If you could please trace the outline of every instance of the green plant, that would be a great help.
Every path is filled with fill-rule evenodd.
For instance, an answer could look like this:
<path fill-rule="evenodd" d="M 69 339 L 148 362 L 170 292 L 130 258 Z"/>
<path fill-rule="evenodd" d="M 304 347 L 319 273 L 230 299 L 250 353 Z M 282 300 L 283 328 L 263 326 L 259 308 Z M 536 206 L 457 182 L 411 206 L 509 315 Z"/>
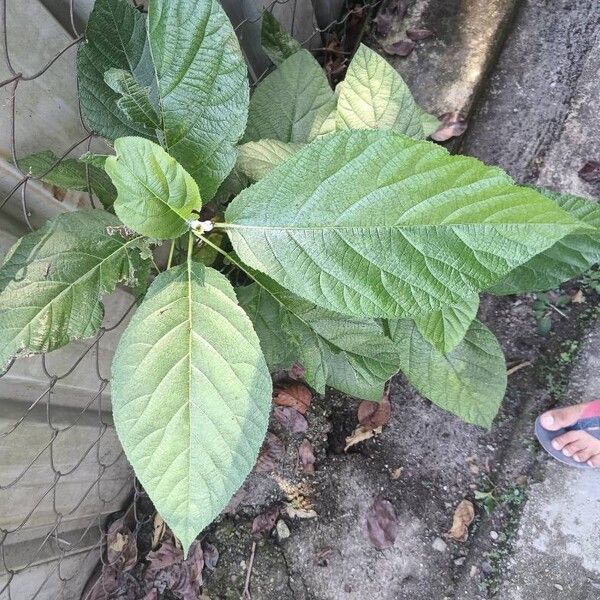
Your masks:
<path fill-rule="evenodd" d="M 582 272 L 600 258 L 600 210 L 588 200 L 518 186 L 502 171 L 465 156 L 453 156 L 426 139 L 438 122 L 418 106 L 400 76 L 378 55 L 362 45 L 351 60 L 345 80 L 333 92 L 317 61 L 286 35 L 272 17 L 264 21 L 264 44 L 278 67 L 259 84 L 250 99 L 245 65 L 232 27 L 216 0 L 151 0 L 148 18 L 123 0 L 97 0 L 78 59 L 80 98 L 85 125 L 114 145 L 114 156 L 85 155 L 49 170 L 54 156 L 46 152 L 23 160 L 22 165 L 57 186 L 92 190 L 105 209 L 62 214 L 12 247 L 0 272 L 0 367 L 20 356 L 52 350 L 97 331 L 103 318 L 102 296 L 124 281 L 144 297 L 121 339 L 113 361 L 112 396 L 115 425 L 128 458 L 155 505 L 187 550 L 194 537 L 219 513 L 251 469 L 265 435 L 271 402 L 270 371 L 301 362 L 307 382 L 321 394 L 328 385 L 358 398 L 380 401 L 386 381 L 400 369 L 418 391 L 440 406 L 470 422 L 490 427 L 506 389 L 506 369 L 502 351 L 493 333 L 476 319 L 481 291 L 503 294 L 549 289 Z M 159 272 L 151 257 L 154 246 L 171 243 L 167 268 Z"/>

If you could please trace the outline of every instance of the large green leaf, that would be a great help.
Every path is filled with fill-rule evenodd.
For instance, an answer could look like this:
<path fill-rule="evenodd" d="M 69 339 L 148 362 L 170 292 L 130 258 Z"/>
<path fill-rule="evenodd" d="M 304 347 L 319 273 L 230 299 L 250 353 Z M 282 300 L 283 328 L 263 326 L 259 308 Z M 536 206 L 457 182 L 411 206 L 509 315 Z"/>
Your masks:
<path fill-rule="evenodd" d="M 105 162 L 105 169 L 116 187 L 118 194 L 114 207 L 116 213 L 126 226 L 133 230 L 153 238 L 164 239 L 177 238 L 190 229 L 189 221 L 193 211 L 199 211 L 202 203 L 197 184 L 181 165 L 158 145 L 146 139 L 137 137 L 128 137 L 115 140 L 115 148 L 117 155 L 108 157 Z"/>
<path fill-rule="evenodd" d="M 398 348 L 400 369 L 417 391 L 437 405 L 468 422 L 486 427 L 490 427 L 503 399 L 507 382 L 505 359 L 501 348 L 496 338 L 486 326 L 476 321 L 471 325 L 463 341 L 450 353 L 445 355 L 432 347 L 420 334 L 414 323 L 408 320 L 402 320 L 394 333 Z"/>
<path fill-rule="evenodd" d="M 79 85 L 79 95 L 83 120 L 89 129 L 110 140 L 129 135 L 140 135 L 156 140 L 156 134 L 154 129 L 133 121 L 116 105 L 122 97 L 107 84 L 104 78 L 106 72 L 112 69 L 121 69 L 131 73 L 141 87 L 151 87 L 155 80 L 153 67 L 146 36 L 146 16 L 136 9 L 126 0 L 96 0 L 87 26 L 85 43 L 81 44 L 78 51 L 77 65 Z"/>
<path fill-rule="evenodd" d="M 288 33 L 283 28 L 271 12 L 264 10 L 262 14 L 261 39 L 261 44 L 264 51 L 274 64 L 278 65 L 301 49 L 301 45 Z"/>
<path fill-rule="evenodd" d="M 240 302 L 253 321 L 271 370 L 286 369 L 296 363 L 301 363 L 305 370 L 305 379 L 317 392 L 324 394 L 325 384 L 357 398 L 375 401 L 381 400 L 386 381 L 399 370 L 394 343 L 385 335 L 383 324 L 374 320 L 350 318 L 319 307 L 298 297 L 284 289 L 262 274 L 255 274 L 258 282 L 237 290 Z"/>
<path fill-rule="evenodd" d="M 249 142 L 239 146 L 236 167 L 254 182 L 262 178 L 276 166 L 280 164 L 297 152 L 303 146 L 300 144 L 289 143 L 276 140 L 265 139 L 255 142 Z"/>
<path fill-rule="evenodd" d="M 307 50 L 301 50 L 288 58 L 259 84 L 251 98 L 247 128 L 243 141 L 257 141 L 263 139 L 273 139 L 285 142 L 305 142 L 311 139 L 335 106 L 335 96 L 320 65 Z"/>
<path fill-rule="evenodd" d="M 234 291 L 225 277 L 213 269 L 191 262 L 158 275 L 122 337 L 113 360 L 112 381 L 112 402 L 115 425 L 124 450 L 138 477 L 158 511 L 182 543 L 185 552 L 201 530 L 213 521 L 242 483 L 253 466 L 266 432 L 271 402 L 272 385 L 257 337 L 247 316 L 237 303 Z"/>
<path fill-rule="evenodd" d="M 33 177 L 53 186 L 65 189 L 84 191 L 88 191 L 88 179 L 85 162 L 75 159 L 63 159 L 57 164 L 58 158 L 53 152 L 49 150 L 19 158 L 19 167 L 24 171 L 30 173 Z M 110 208 L 116 197 L 116 191 L 110 179 L 102 169 L 89 164 L 88 168 L 89 178 L 89 186 L 93 194 L 96 195 L 105 208 Z"/>
<path fill-rule="evenodd" d="M 311 143 L 233 200 L 226 212 L 224 226 L 236 252 L 247 265 L 263 272 L 294 293 L 328 309 L 345 314 L 372 317 L 420 316 L 451 305 L 458 310 L 474 303 L 478 292 L 581 226 L 580 222 L 534 190 L 517 186 L 499 169 L 487 167 L 475 159 L 450 155 L 441 147 L 387 131 L 349 131 L 332 134 Z"/>
<path fill-rule="evenodd" d="M 337 130 L 350 129 L 389 129 L 417 139 L 423 139 L 433 132 L 432 117 L 424 112 L 416 103 L 408 87 L 396 70 L 383 58 L 374 51 L 361 44 L 350 64 L 344 81 L 339 84 L 336 90 L 338 96 L 336 118 L 336 126 Z"/>
<path fill-rule="evenodd" d="M 574 233 L 563 238 L 545 251 L 511 272 L 488 291 L 498 295 L 516 294 L 554 289 L 562 283 L 579 275 L 600 261 L 600 206 L 594 201 L 567 194 L 561 194 L 547 190 L 539 189 L 541 193 L 553 199 L 565 210 L 575 217 L 596 229 Z"/>
<path fill-rule="evenodd" d="M 171 0 L 152 0 L 149 7 L 149 39 L 157 76 L 160 113 L 164 130 L 161 141 L 166 150 L 179 161 L 198 183 L 204 201 L 210 200 L 221 183 L 233 168 L 236 156 L 235 145 L 242 135 L 246 124 L 249 98 L 249 87 L 245 62 L 232 26 L 217 0 L 207 0 L 191 2 L 175 2 Z"/>
<path fill-rule="evenodd" d="M 103 306 L 99 300 L 106 293 L 111 292 L 121 280 L 135 286 L 137 273 L 144 268 L 139 251 L 142 243 L 139 236 L 124 239 L 119 232 L 122 226 L 116 217 L 100 210 L 60 214 L 37 231 L 21 238 L 9 252 L 0 271 L 0 372 L 13 357 L 34 353 L 51 351 L 65 345 L 73 339 L 89 337 L 95 334 L 103 320 Z"/>

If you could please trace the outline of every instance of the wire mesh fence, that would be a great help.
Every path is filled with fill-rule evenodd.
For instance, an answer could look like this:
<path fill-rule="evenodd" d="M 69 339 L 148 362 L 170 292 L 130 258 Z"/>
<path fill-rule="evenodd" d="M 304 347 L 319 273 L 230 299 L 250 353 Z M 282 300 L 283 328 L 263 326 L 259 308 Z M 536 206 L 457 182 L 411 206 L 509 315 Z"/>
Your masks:
<path fill-rule="evenodd" d="M 0 377 L 0 600 L 119 598 L 114 589 L 99 589 L 103 578 L 89 578 L 106 566 L 106 528 L 108 515 L 125 510 L 133 524 L 134 535 L 148 524 L 148 511 L 140 516 L 138 508 L 146 495 L 137 485 L 116 436 L 110 414 L 110 358 L 135 303 L 132 296 L 121 289 L 105 302 L 105 324 L 93 339 L 80 341 L 47 355 L 19 358 Z M 68 157 L 77 157 L 103 142 L 84 126 L 78 107 L 75 59 L 78 44 L 84 39 L 79 1 L 0 0 L 2 47 L 0 85 L 0 257 L 19 236 L 40 226 L 48 218 L 62 211 L 97 205 L 88 180 L 87 193 L 69 194 L 39 182 Z M 339 76 L 362 33 L 366 19 L 376 10 L 381 0 L 324 2 L 305 0 L 276 0 L 266 5 L 304 45 L 318 55 L 333 83 Z M 248 59 L 252 84 L 259 82 L 272 67 L 260 52 L 260 7 L 251 0 L 224 1 Z M 24 154 L 51 149 L 58 158 L 45 172 L 33 174 L 18 167 Z M 146 3 L 131 1 L 143 11 Z M 47 4 L 52 10 L 58 21 L 45 9 Z"/>

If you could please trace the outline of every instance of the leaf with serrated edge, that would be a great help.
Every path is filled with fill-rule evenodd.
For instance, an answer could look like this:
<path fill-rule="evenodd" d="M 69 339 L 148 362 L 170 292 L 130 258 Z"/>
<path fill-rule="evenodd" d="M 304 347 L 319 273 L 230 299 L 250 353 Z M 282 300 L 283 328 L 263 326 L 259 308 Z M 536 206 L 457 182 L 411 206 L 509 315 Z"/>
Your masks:
<path fill-rule="evenodd" d="M 243 134 L 248 114 L 249 90 L 246 65 L 233 28 L 218 0 L 205 0 L 201 2 L 174 2 L 170 0 L 151 0 L 149 7 L 148 36 L 157 76 L 160 111 L 164 133 L 162 142 L 166 150 L 179 161 L 198 183 L 204 202 L 209 201 L 234 166 L 236 156 L 235 145 Z"/>
<path fill-rule="evenodd" d="M 289 367 L 295 362 L 301 363 L 305 370 L 305 381 L 319 393 L 324 394 L 326 384 L 352 396 L 380 402 L 386 381 L 398 371 L 395 346 L 385 335 L 382 323 L 367 319 L 354 319 L 323 309 L 305 301 L 284 289 L 262 274 L 255 274 L 258 282 L 237 290 L 240 303 L 247 311 L 254 323 L 270 368 L 276 370 Z"/>
<path fill-rule="evenodd" d="M 125 240 L 119 234 L 120 222 L 115 216 L 100 210 L 61 214 L 36 231 L 21 238 L 9 252 L 0 271 L 0 372 L 12 358 L 19 355 L 51 351 L 66 345 L 69 341 L 94 335 L 100 327 L 103 317 L 102 295 L 113 291 L 118 282 L 126 281 L 132 285 L 143 264 L 139 256 L 140 236 Z"/>
<path fill-rule="evenodd" d="M 160 127 L 160 120 L 154 108 L 151 103 L 149 95 L 149 88 L 142 87 L 135 79 L 130 71 L 122 69 L 111 68 L 104 75 L 104 80 L 108 86 L 121 96 L 117 101 L 117 106 L 126 116 L 131 121 L 135 123 L 140 124 L 150 129 L 156 129 Z"/>
<path fill-rule="evenodd" d="M 319 129 L 335 105 L 335 96 L 320 65 L 307 50 L 301 50 L 285 60 L 279 67 L 258 84 L 251 98 L 246 132 L 243 137 L 245 142 L 266 139 L 274 139 L 279 141 L 300 143 L 309 141 Z"/>
<path fill-rule="evenodd" d="M 121 96 L 104 81 L 104 74 L 110 69 L 123 69 L 132 73 L 136 81 L 143 87 L 150 87 L 156 82 L 146 34 L 146 15 L 135 9 L 127 0 L 96 0 L 86 28 L 86 41 L 78 48 L 77 67 L 82 118 L 88 129 L 110 140 L 125 136 L 139 135 L 156 140 L 155 130 L 144 125 L 132 121 L 116 106 Z"/>
<path fill-rule="evenodd" d="M 283 28 L 270 11 L 264 10 L 262 14 L 261 39 L 261 46 L 267 55 L 275 65 L 278 65 L 301 49 L 301 45 L 288 33 Z"/>
<path fill-rule="evenodd" d="M 184 168 L 158 145 L 146 139 L 137 137 L 128 137 L 115 140 L 115 148 L 117 155 L 108 157 L 105 162 L 105 168 L 117 190 L 118 195 L 114 205 L 115 212 L 127 227 L 150 237 L 161 239 L 177 238 L 189 230 L 189 220 L 193 211 L 199 211 L 202 203 L 197 184 Z"/>
<path fill-rule="evenodd" d="M 424 139 L 431 131 L 430 118 L 425 119 L 426 114 L 416 103 L 407 85 L 393 67 L 382 57 L 374 51 L 361 44 L 351 61 L 344 81 L 338 85 L 338 95 L 336 119 L 337 130 L 350 129 L 389 129 L 416 139 Z M 427 127 L 427 135 L 423 127 Z"/>
<path fill-rule="evenodd" d="M 564 282 L 578 276 L 600 261 L 600 206 L 594 201 L 567 194 L 562 194 L 539 188 L 541 193 L 553 199 L 566 211 L 576 218 L 596 229 L 573 233 L 556 242 L 553 246 L 510 273 L 499 282 L 489 289 L 490 293 L 498 295 L 517 294 L 536 291 L 545 291 L 554 289 Z"/>
<path fill-rule="evenodd" d="M 303 146 L 300 144 L 288 143 L 277 140 L 264 139 L 256 142 L 249 142 L 239 146 L 236 167 L 254 182 L 262 178 L 276 166 L 280 164 L 297 152 Z"/>
<path fill-rule="evenodd" d="M 477 321 L 473 322 L 462 342 L 449 354 L 445 355 L 435 349 L 421 336 L 413 322 L 404 319 L 396 332 L 400 369 L 418 392 L 440 407 L 458 416 L 466 422 L 489 428 L 499 408 L 505 393 L 507 380 L 505 359 L 501 347 L 492 332 L 484 325 Z"/>
<path fill-rule="evenodd" d="M 294 293 L 334 312 L 369 317 L 393 317 L 419 316 L 448 306 L 471 305 L 480 291 L 582 225 L 551 201 L 531 189 L 519 187 L 501 170 L 485 166 L 474 158 L 450 155 L 440 146 L 384 131 L 349 131 L 333 134 L 311 143 L 233 200 L 225 213 L 225 228 L 239 258 L 250 267 L 263 272 Z"/>
<path fill-rule="evenodd" d="M 120 340 L 113 362 L 112 377 L 112 402 L 115 425 L 125 452 L 141 483 L 162 517 L 182 543 L 185 553 L 199 532 L 216 518 L 253 467 L 266 432 L 271 403 L 272 384 L 257 337 L 247 316 L 237 303 L 233 289 L 225 277 L 213 269 L 191 262 L 159 274 Z"/>
<path fill-rule="evenodd" d="M 474 297 L 473 302 L 458 306 L 448 306 L 414 319 L 416 325 L 420 333 L 426 340 L 443 353 L 449 353 L 459 344 L 464 337 L 470 325 L 475 319 L 479 305 L 479 297 Z"/>
<path fill-rule="evenodd" d="M 51 151 L 47 150 L 20 158 L 18 161 L 20 169 L 43 182 L 60 188 L 81 191 L 88 191 L 88 175 L 89 177 L 89 186 L 93 194 L 96 195 L 105 208 L 110 208 L 116 197 L 116 190 L 104 170 L 96 165 L 89 164 L 87 176 L 85 161 L 69 158 L 58 161 L 58 157 Z"/>

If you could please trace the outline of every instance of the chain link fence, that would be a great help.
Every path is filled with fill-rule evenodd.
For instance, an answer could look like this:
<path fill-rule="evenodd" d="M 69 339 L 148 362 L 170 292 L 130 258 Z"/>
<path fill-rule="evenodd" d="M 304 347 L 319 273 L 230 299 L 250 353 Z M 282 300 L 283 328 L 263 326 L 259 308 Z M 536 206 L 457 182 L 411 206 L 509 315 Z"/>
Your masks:
<path fill-rule="evenodd" d="M 105 301 L 105 324 L 93 339 L 76 342 L 54 353 L 18 359 L 0 377 L 0 600 L 63 599 L 67 600 L 113 598 L 113 590 L 99 590 L 97 574 L 107 562 L 105 549 L 107 517 L 117 511 L 126 511 L 135 533 L 148 526 L 148 511 L 137 511 L 146 496 L 138 487 L 115 434 L 110 411 L 110 362 L 115 345 L 136 302 L 125 290 L 119 290 Z M 2 45 L 0 85 L 0 257 L 22 235 L 39 227 L 49 218 L 63 211 L 97 205 L 88 182 L 88 192 L 66 192 L 40 182 L 62 161 L 102 147 L 103 142 L 86 129 L 79 113 L 75 64 L 77 45 L 84 39 L 83 24 L 93 2 L 89 1 L 61 0 L 0 0 Z M 264 5 L 308 48 L 320 58 L 332 82 L 336 81 L 380 1 L 340 0 L 335 1 L 279 0 Z M 251 0 L 226 0 L 222 1 L 234 24 L 247 58 L 252 84 L 259 82 L 272 67 L 260 49 L 261 5 Z M 33 175 L 19 168 L 19 159 L 28 154 L 45 150 L 55 151 L 57 160 L 46 172 Z M 143 11 L 143 2 L 133 2 Z"/>

